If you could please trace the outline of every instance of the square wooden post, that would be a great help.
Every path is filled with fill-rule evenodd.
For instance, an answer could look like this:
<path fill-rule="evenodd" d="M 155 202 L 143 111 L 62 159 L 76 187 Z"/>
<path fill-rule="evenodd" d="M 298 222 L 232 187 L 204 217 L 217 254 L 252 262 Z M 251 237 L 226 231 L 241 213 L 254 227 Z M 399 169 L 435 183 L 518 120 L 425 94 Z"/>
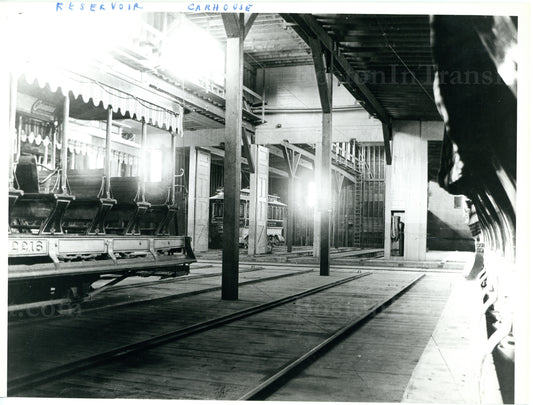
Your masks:
<path fill-rule="evenodd" d="M 256 145 L 252 145 L 251 150 L 251 154 L 255 162 L 255 173 L 250 173 L 250 193 L 249 216 L 248 251 L 249 255 L 263 254 L 267 252 L 268 238 L 267 230 L 268 212 L 268 191 L 269 169 L 269 151 L 267 147 Z"/>
<path fill-rule="evenodd" d="M 322 133 L 321 168 L 321 178 L 319 206 L 320 214 L 320 276 L 329 276 L 330 223 L 331 209 L 330 210 L 331 200 L 331 152 L 332 130 L 332 112 L 322 113 Z"/>
<path fill-rule="evenodd" d="M 239 214 L 241 179 L 241 150 L 243 71 L 244 15 L 222 13 L 222 16 L 227 35 L 226 58 L 226 86 L 225 136 L 224 183 L 224 204 L 223 227 L 224 231 L 222 263 L 222 300 L 238 300 L 239 260 Z"/>
<path fill-rule="evenodd" d="M 317 146 L 315 159 L 320 161 L 320 184 L 318 189 L 320 194 L 318 211 L 320 216 L 320 234 L 319 238 L 320 244 L 320 275 L 325 276 L 329 275 L 330 220 L 331 182 L 331 154 L 332 132 L 332 100 L 333 62 L 331 59 L 328 67 L 325 62 L 325 56 L 328 56 L 323 51 L 321 43 L 318 39 L 311 37 L 309 42 L 312 52 L 313 59 L 317 84 L 322 110 L 322 136 L 319 149 Z M 315 235 L 315 242 L 319 239 Z"/>

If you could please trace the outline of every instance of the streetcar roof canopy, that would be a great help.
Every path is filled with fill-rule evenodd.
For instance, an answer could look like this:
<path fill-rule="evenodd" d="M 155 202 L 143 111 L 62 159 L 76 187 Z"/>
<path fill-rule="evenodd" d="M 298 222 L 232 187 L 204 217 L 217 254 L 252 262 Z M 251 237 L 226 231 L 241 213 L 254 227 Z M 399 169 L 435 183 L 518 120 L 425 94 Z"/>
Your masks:
<path fill-rule="evenodd" d="M 106 120 L 108 105 L 113 111 L 113 120 L 129 119 L 142 120 L 155 127 L 182 133 L 183 107 L 178 104 L 155 93 L 145 91 L 141 96 L 134 95 L 136 90 L 131 82 L 123 82 L 116 80 L 108 74 L 100 73 L 100 77 L 89 77 L 67 70 L 56 71 L 52 72 L 43 70 L 38 73 L 29 69 L 18 74 L 18 86 L 21 91 L 35 97 L 40 101 L 53 105 L 60 111 L 63 99 L 68 93 L 70 101 L 69 117 L 85 120 Z M 115 86 L 110 85 L 113 81 Z"/>

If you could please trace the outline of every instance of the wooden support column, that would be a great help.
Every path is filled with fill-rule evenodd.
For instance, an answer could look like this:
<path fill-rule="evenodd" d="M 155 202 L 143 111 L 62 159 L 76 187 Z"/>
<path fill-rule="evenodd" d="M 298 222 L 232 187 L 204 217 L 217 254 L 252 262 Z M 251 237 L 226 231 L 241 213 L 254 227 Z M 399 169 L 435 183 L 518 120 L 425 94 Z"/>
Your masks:
<path fill-rule="evenodd" d="M 171 140 L 171 164 L 169 184 L 169 191 L 167 203 L 171 206 L 175 206 L 176 200 L 175 196 L 176 182 L 176 160 L 177 156 L 176 151 L 176 141 L 177 135 L 176 131 L 170 132 Z"/>
<path fill-rule="evenodd" d="M 331 182 L 331 150 L 332 128 L 332 112 L 328 113 L 323 113 L 322 149 L 321 162 L 321 188 L 319 191 L 320 198 L 319 203 L 321 227 L 320 240 L 320 276 L 329 276 L 329 270 L 330 228 Z"/>
<path fill-rule="evenodd" d="M 287 252 L 292 252 L 292 247 L 294 240 L 295 205 L 296 201 L 295 179 L 297 171 L 301 158 L 301 154 L 292 149 L 288 148 L 285 144 L 283 151 L 288 167 L 288 194 L 287 215 L 286 240 Z"/>
<path fill-rule="evenodd" d="M 244 21 L 244 14 L 222 13 L 222 18 L 227 36 L 226 55 L 226 80 L 225 84 L 226 96 L 225 125 L 224 191 L 224 204 L 223 227 L 224 231 L 222 263 L 222 290 L 221 294 L 223 300 L 238 300 L 239 252 L 239 213 L 241 178 L 241 143 L 242 119 L 243 63 Z"/>
<path fill-rule="evenodd" d="M 62 130 L 62 140 L 61 159 L 60 166 L 61 164 L 60 181 L 60 194 L 68 194 L 67 183 L 67 176 L 68 154 L 68 129 L 70 106 L 70 102 L 68 92 L 64 99 L 63 117 Z"/>
<path fill-rule="evenodd" d="M 333 243 L 335 248 L 339 248 L 338 238 L 336 237 L 339 220 L 339 216 L 341 204 L 341 199 L 342 189 L 344 177 L 341 173 L 336 172 L 334 173 L 335 183 L 335 188 L 336 194 L 335 203 L 333 208 L 332 219 L 332 224 Z M 344 244 L 344 238 L 343 241 Z"/>
<path fill-rule="evenodd" d="M 267 252 L 268 237 L 267 232 L 268 208 L 268 189 L 269 167 L 269 151 L 267 147 L 256 145 L 251 145 L 251 154 L 256 164 L 256 169 L 254 173 L 250 173 L 250 188 L 248 240 L 248 255 L 263 254 Z"/>
<path fill-rule="evenodd" d="M 148 159 L 147 152 L 148 154 L 147 145 L 147 123 L 143 117 L 142 121 L 141 144 L 141 201 L 145 203 L 145 193 L 146 185 L 148 174 Z"/>
<path fill-rule="evenodd" d="M 14 74 L 12 73 L 2 77 L 2 94 L 6 96 L 4 100 L 8 102 L 9 107 L 9 111 L 3 110 L 3 114 L 4 130 L 7 130 L 7 133 L 9 145 L 8 151 L 9 155 L 8 167 L 9 177 L 9 190 L 8 223 L 8 233 L 11 234 L 11 215 L 12 209 L 17 200 L 23 193 L 23 191 L 14 188 L 14 170 L 15 158 L 18 159 L 18 141 L 20 138 L 17 134 L 16 111 L 17 89 L 17 80 Z"/>
<path fill-rule="evenodd" d="M 9 77 L 9 115 L 8 119 L 3 122 L 8 122 L 8 133 L 7 131 L 9 142 L 9 185 L 10 191 L 14 189 L 13 185 L 14 177 L 13 168 L 14 170 L 14 145 L 17 139 L 16 120 L 17 92 L 17 81 L 13 74 L 9 74 L 8 79 Z"/>
<path fill-rule="evenodd" d="M 199 252 L 208 250 L 209 211 L 210 183 L 211 157 L 210 153 L 198 148 L 197 153 L 196 187 L 195 228 L 194 234 L 195 236 L 195 249 Z"/>
<path fill-rule="evenodd" d="M 322 151 L 322 142 L 315 144 L 314 170 L 315 196 L 316 200 L 314 201 L 313 222 L 313 256 L 318 257 L 320 256 L 320 246 L 321 224 L 321 219 L 320 204 L 319 200 L 320 196 L 320 191 L 322 188 L 321 182 L 322 180 L 321 172 L 322 173 L 321 167 L 322 167 L 321 161 Z"/>
<path fill-rule="evenodd" d="M 196 182 L 197 158 L 196 147 L 192 146 L 189 149 L 189 167 L 188 174 L 189 178 L 188 185 L 188 191 L 187 198 L 188 196 L 187 209 L 187 235 L 191 237 L 192 245 L 193 249 L 195 249 L 194 243 L 195 219 L 195 210 L 196 206 L 195 202 L 196 194 Z"/>
<path fill-rule="evenodd" d="M 320 231 L 320 275 L 325 276 L 329 275 L 330 222 L 331 188 L 331 155 L 332 133 L 332 83 L 333 79 L 332 64 L 333 54 L 326 55 L 323 51 L 321 43 L 318 39 L 310 37 L 309 43 L 311 47 L 316 78 L 322 110 L 322 132 L 320 156 L 321 169 L 320 172 L 320 184 L 318 190 L 319 195 Z M 328 66 L 326 66 L 325 55 L 330 57 Z M 319 152 L 317 147 L 317 158 Z"/>
<path fill-rule="evenodd" d="M 208 250 L 209 209 L 209 189 L 210 179 L 211 157 L 210 153 L 191 146 L 189 164 L 189 182 L 188 205 L 188 234 L 191 238 L 194 250 L 199 252 Z"/>
<path fill-rule="evenodd" d="M 106 198 L 111 198 L 111 185 L 110 181 L 111 173 L 111 140 L 112 118 L 112 108 L 110 105 L 107 110 L 108 114 L 107 116 L 106 129 L 106 139 L 105 146 L 106 144 L 104 163 L 105 187 L 105 194 Z"/>
<path fill-rule="evenodd" d="M 296 200 L 295 183 L 295 177 L 289 173 L 288 182 L 288 192 L 287 211 L 286 242 L 287 252 L 291 253 L 294 241 L 295 215 L 295 204 Z"/>

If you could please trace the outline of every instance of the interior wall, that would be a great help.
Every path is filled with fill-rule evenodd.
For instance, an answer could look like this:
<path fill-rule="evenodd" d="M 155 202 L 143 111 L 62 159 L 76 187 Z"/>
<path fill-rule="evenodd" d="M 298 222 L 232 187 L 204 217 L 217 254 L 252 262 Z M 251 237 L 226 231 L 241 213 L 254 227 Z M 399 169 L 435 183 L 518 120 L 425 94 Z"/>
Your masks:
<path fill-rule="evenodd" d="M 404 121 L 393 121 L 392 164 L 385 166 L 385 250 L 384 254 L 387 259 L 391 259 L 391 229 L 392 211 L 403 212 L 404 232 L 404 245 L 403 256 L 393 256 L 401 260 L 426 260 L 427 200 L 427 174 L 428 156 L 427 151 L 428 139 L 442 138 L 442 122 Z"/>
<path fill-rule="evenodd" d="M 268 104 L 268 108 L 291 108 L 295 109 L 306 108 L 321 108 L 320 100 L 315 77 L 314 67 L 311 64 L 306 66 L 288 67 L 278 67 L 265 69 L 264 91 Z M 347 105 L 355 105 L 354 97 L 346 90 L 344 86 L 336 86 L 337 80 L 335 78 L 333 89 L 333 98 L 334 106 Z M 263 92 L 263 75 L 262 70 L 258 70 L 257 75 L 258 91 Z"/>
<path fill-rule="evenodd" d="M 385 211 L 384 207 L 385 199 L 385 154 L 383 144 L 364 144 L 360 146 L 361 156 L 365 162 L 365 168 L 360 189 L 361 196 L 360 211 L 361 222 L 360 243 L 360 247 L 367 248 L 383 248 L 384 236 L 384 215 Z"/>
<path fill-rule="evenodd" d="M 265 69 L 263 79 L 263 69 L 258 69 L 257 74 L 258 92 L 262 94 L 264 85 L 267 111 L 276 109 L 276 113 L 267 113 L 266 122 L 256 128 L 256 142 L 261 143 L 280 143 L 284 140 L 294 143 L 314 143 L 319 142 L 322 132 L 322 119 L 320 99 L 313 65 L 292 67 L 278 67 Z M 355 138 L 360 142 L 378 142 L 382 141 L 381 123 L 376 119 L 371 117 L 363 108 L 359 106 L 355 99 L 335 78 L 333 85 L 333 108 L 343 108 L 334 112 L 332 119 L 333 132 L 332 136 L 333 142 L 345 142 Z"/>

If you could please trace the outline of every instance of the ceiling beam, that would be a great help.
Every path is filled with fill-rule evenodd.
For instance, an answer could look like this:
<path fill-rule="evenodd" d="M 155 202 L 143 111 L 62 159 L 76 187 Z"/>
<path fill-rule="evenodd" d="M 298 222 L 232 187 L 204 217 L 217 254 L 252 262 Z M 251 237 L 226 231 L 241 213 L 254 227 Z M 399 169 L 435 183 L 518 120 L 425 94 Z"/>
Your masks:
<path fill-rule="evenodd" d="M 374 114 L 383 122 L 388 124 L 391 119 L 387 112 L 371 91 L 370 91 L 357 71 L 353 69 L 349 62 L 339 50 L 339 45 L 331 38 L 327 32 L 315 18 L 310 14 L 280 14 L 287 22 L 296 24 L 295 30 L 309 46 L 312 38 L 317 38 L 321 43 L 324 49 L 332 54 L 334 66 L 342 77 L 337 77 L 343 82 L 348 79 L 354 86 L 345 86 L 357 100 L 364 99 L 365 103 L 365 107 L 369 112 Z"/>
<path fill-rule="evenodd" d="M 221 15 L 223 22 L 226 34 L 228 38 L 236 38 L 240 37 L 243 33 L 243 24 L 241 24 L 241 16 L 237 13 L 221 13 Z"/>
<path fill-rule="evenodd" d="M 244 27 L 244 39 L 245 39 L 253 25 L 253 24 L 256 19 L 258 15 L 257 13 L 251 13 L 247 19 L 246 19 Z"/>
<path fill-rule="evenodd" d="M 218 121 L 214 120 L 199 113 L 195 111 L 191 111 L 184 115 L 184 122 L 191 121 L 199 125 L 203 129 L 214 128 L 223 128 L 224 124 Z"/>
<path fill-rule="evenodd" d="M 253 157 L 251 151 L 250 141 L 249 141 L 247 133 L 243 128 L 241 132 L 242 140 L 243 144 L 244 154 L 248 162 L 249 170 L 250 173 L 255 173 L 255 165 Z"/>
<path fill-rule="evenodd" d="M 350 181 L 355 184 L 356 182 L 356 177 L 352 174 L 345 170 L 337 166 L 333 165 L 332 164 L 331 169 L 334 171 L 342 175 L 346 179 Z"/>
<path fill-rule="evenodd" d="M 174 99 L 176 103 L 183 103 L 185 108 L 200 113 L 200 114 L 205 113 L 210 120 L 209 114 L 215 116 L 216 118 L 215 122 L 219 122 L 223 124 L 225 120 L 225 109 L 216 105 L 205 99 L 188 91 L 177 85 L 171 83 L 149 73 L 145 73 L 143 81 L 150 88 L 164 94 L 168 97 Z M 245 126 L 247 130 L 254 132 L 255 128 L 253 124 L 249 122 L 243 122 L 243 126 Z M 254 115 L 243 109 L 243 119 Z M 212 94 L 210 93 L 205 97 L 208 97 Z"/>
<path fill-rule="evenodd" d="M 313 61 L 315 69 L 315 73 L 319 94 L 323 114 L 324 113 L 331 113 L 332 109 L 331 91 L 331 82 L 330 84 L 326 72 L 326 66 L 324 62 L 324 56 L 322 50 L 322 45 L 318 39 L 310 37 L 309 42 L 312 52 Z"/>
<path fill-rule="evenodd" d="M 225 155 L 225 154 L 224 150 L 214 147 L 202 147 L 202 149 L 206 150 L 212 154 L 221 158 L 224 159 Z M 274 175 L 281 177 L 288 178 L 289 176 L 287 172 L 276 168 L 269 165 L 269 172 Z M 242 166 L 244 166 L 248 167 L 249 163 L 247 159 L 244 156 L 242 159 Z"/>
<path fill-rule="evenodd" d="M 382 127 L 384 146 L 386 161 L 386 165 L 391 165 L 392 157 L 391 153 L 390 140 L 392 137 L 392 124 L 390 123 L 386 124 L 382 122 Z"/>
<path fill-rule="evenodd" d="M 269 166 L 269 172 L 279 177 L 287 178 L 289 177 L 288 173 L 282 170 L 272 167 Z"/>
<path fill-rule="evenodd" d="M 310 160 L 314 163 L 315 159 L 315 154 L 297 146 L 291 144 L 287 142 L 282 142 L 282 146 L 288 149 L 290 149 L 296 152 Z M 350 181 L 355 184 L 356 180 L 355 176 L 346 170 L 333 164 L 332 163 L 331 169 L 341 174 Z"/>

